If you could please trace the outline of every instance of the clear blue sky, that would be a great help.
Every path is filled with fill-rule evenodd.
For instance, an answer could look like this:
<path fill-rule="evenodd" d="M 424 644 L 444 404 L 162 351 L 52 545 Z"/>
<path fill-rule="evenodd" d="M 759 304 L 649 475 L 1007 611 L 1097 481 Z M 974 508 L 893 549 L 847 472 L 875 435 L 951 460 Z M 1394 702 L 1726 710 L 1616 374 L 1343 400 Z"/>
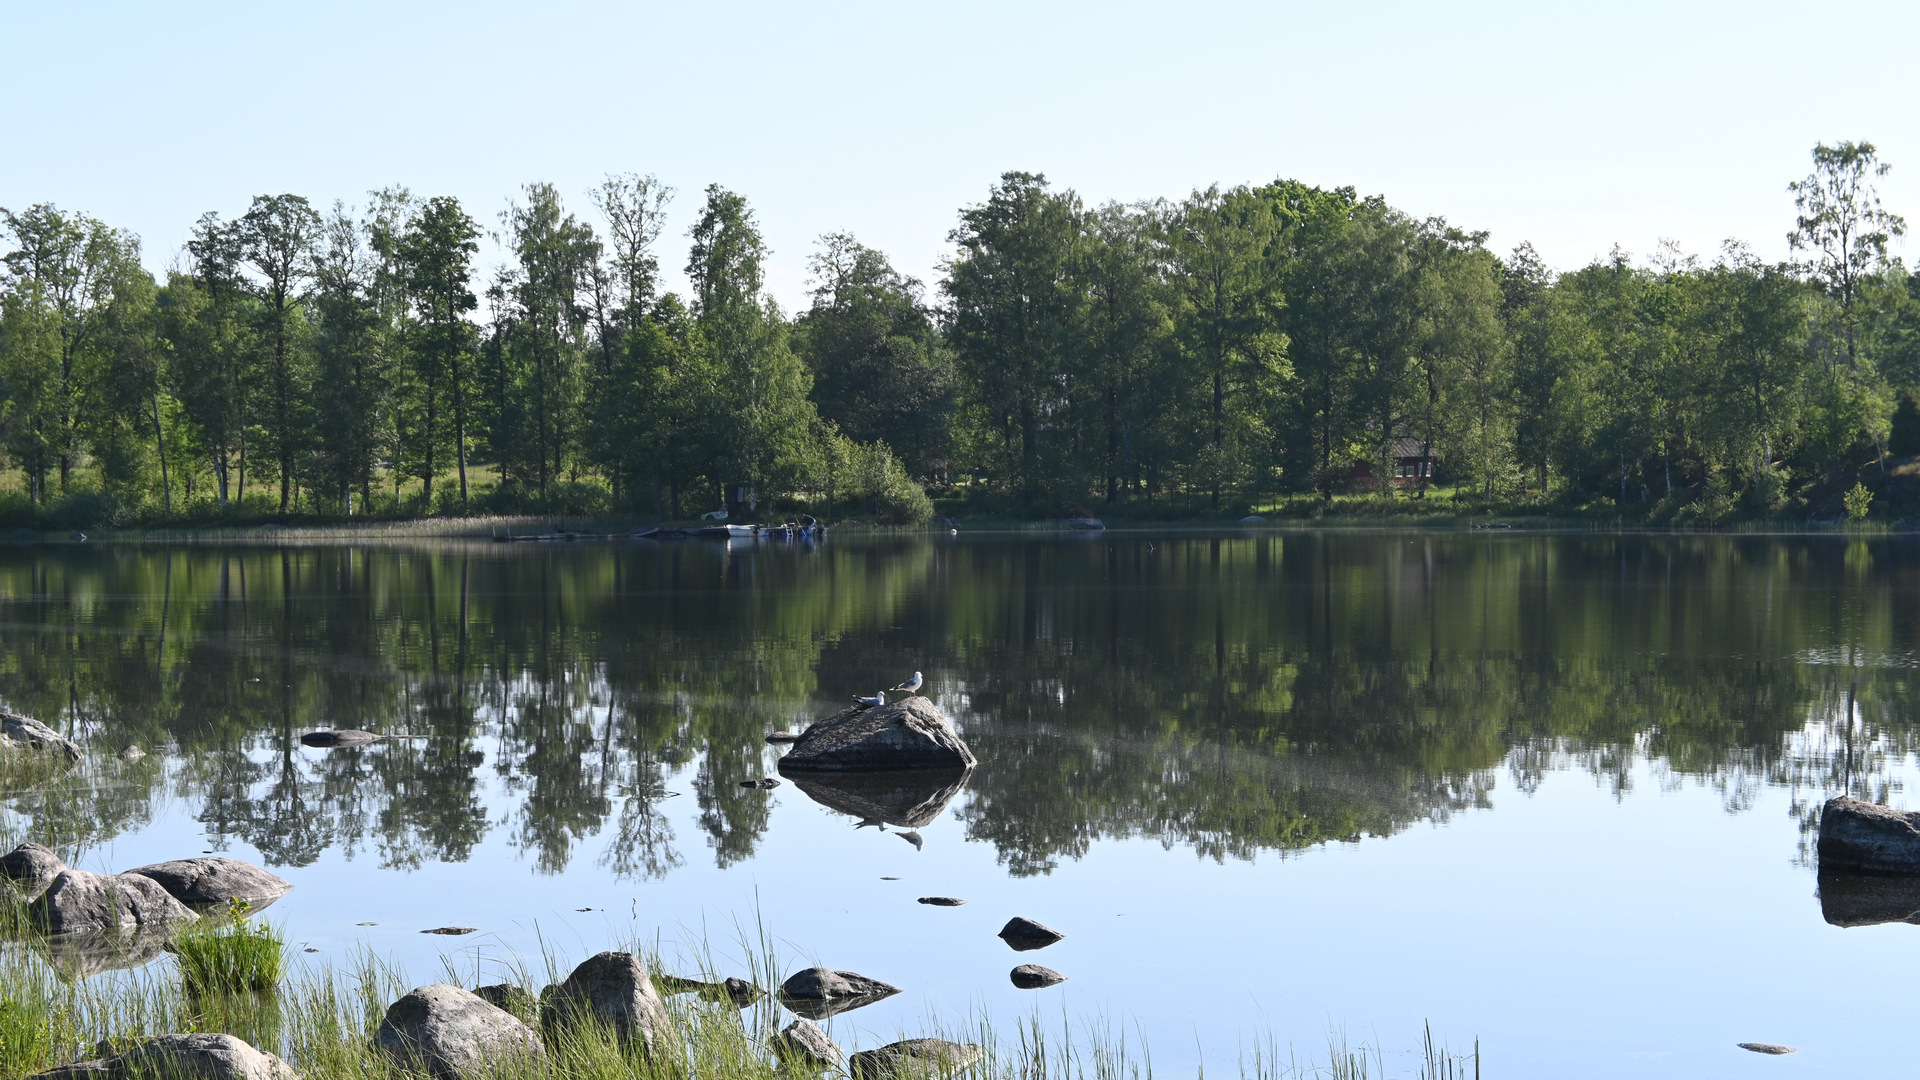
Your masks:
<path fill-rule="evenodd" d="M 1035 170 L 1095 201 L 1183 195 L 1194 187 L 1289 178 L 1383 194 L 1399 208 L 1490 231 L 1497 251 L 1530 239 L 1555 267 L 1573 268 L 1619 244 L 1642 257 L 1663 237 L 1708 255 L 1729 235 L 1782 258 L 1793 209 L 1784 184 L 1804 173 L 1815 140 L 1872 139 L 1896 169 L 1880 186 L 1891 208 L 1920 220 L 1920 146 L 1911 58 L 1920 41 L 1920 5 L 1884 3 L 1329 4 L 1255 3 L 604 3 L 68 4 L 0 2 L 5 91 L 0 96 L 0 207 L 51 201 L 139 231 L 155 268 L 165 266 L 199 212 L 238 213 L 254 193 L 292 191 L 323 205 L 390 183 L 461 198 L 487 224 L 524 181 L 551 180 L 586 214 L 585 191 L 609 171 L 653 172 L 680 191 L 660 255 L 678 279 L 688 225 L 705 185 L 717 181 L 748 196 L 774 249 L 769 284 L 789 308 L 804 298 L 805 261 L 819 233 L 845 228 L 932 284 L 958 207 L 979 201 L 1002 170 Z"/>

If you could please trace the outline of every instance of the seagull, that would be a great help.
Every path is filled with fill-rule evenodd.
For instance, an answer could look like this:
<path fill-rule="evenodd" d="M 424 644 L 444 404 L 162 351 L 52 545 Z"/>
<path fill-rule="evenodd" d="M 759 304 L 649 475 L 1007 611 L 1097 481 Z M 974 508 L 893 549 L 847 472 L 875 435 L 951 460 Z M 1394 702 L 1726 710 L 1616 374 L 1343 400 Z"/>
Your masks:
<path fill-rule="evenodd" d="M 910 679 L 895 687 L 891 690 L 911 694 L 917 692 L 923 684 L 922 672 L 916 671 Z"/>
<path fill-rule="evenodd" d="M 855 699 L 857 704 L 870 707 L 884 706 L 886 704 L 885 693 L 880 692 L 871 697 L 858 697 Z"/>

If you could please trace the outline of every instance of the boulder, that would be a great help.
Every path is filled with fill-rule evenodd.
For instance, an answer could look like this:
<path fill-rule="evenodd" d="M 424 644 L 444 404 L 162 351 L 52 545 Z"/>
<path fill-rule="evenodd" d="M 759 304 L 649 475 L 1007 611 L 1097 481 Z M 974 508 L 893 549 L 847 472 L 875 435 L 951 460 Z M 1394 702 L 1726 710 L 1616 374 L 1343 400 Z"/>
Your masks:
<path fill-rule="evenodd" d="M 539 1001 L 531 991 L 524 987 L 509 983 L 502 983 L 476 987 L 472 992 L 485 1001 L 523 1020 L 534 1018 L 538 1015 Z"/>
<path fill-rule="evenodd" d="M 914 830 L 934 823 L 971 776 L 971 768 L 950 770 L 916 770 L 868 772 L 798 773 L 789 777 L 803 794 L 820 804 L 864 822 L 888 824 Z"/>
<path fill-rule="evenodd" d="M 1854 927 L 1899 922 L 1920 925 L 1920 878 L 1899 876 L 1849 874 L 1822 869 L 1818 876 L 1818 889 L 1823 917 L 1831 926 Z"/>
<path fill-rule="evenodd" d="M 804 1018 L 796 1018 L 773 1039 L 774 1050 L 782 1061 L 815 1069 L 838 1070 L 845 1059 L 845 1052 L 815 1024 Z"/>
<path fill-rule="evenodd" d="M 1033 920 L 1023 917 L 1015 917 L 1008 922 L 997 935 L 1016 951 L 1029 951 L 1046 947 L 1063 939 L 1065 935 Z"/>
<path fill-rule="evenodd" d="M 661 999 L 641 961 L 631 953 L 610 951 L 597 954 L 581 964 L 555 989 L 547 1007 L 549 1015 L 560 1024 L 586 1017 L 612 1028 L 622 1042 L 642 1044 L 649 1055 L 665 1048 L 668 1041 L 668 1019 Z"/>
<path fill-rule="evenodd" d="M 224 906 L 235 900 L 245 901 L 255 910 L 264 908 L 291 890 L 292 884 L 274 874 L 245 862 L 221 857 L 198 857 L 146 865 L 123 872 L 149 878 L 159 883 L 169 894 L 190 907 Z"/>
<path fill-rule="evenodd" d="M 504 1058 L 541 1055 L 542 1045 L 539 1035 L 515 1016 L 458 986 L 434 984 L 416 988 L 390 1006 L 374 1037 L 375 1045 L 402 1067 L 421 1070 L 443 1080 L 476 1076 L 494 1062 Z"/>
<path fill-rule="evenodd" d="M 983 1048 L 972 1044 L 962 1044 L 935 1038 L 919 1038 L 899 1041 L 880 1048 L 853 1054 L 848 1063 L 849 1071 L 854 1080 L 917 1080 L 944 1077 L 974 1064 L 984 1056 Z"/>
<path fill-rule="evenodd" d="M 853 972 L 814 967 L 796 973 L 783 983 L 780 989 L 781 1002 L 792 1012 L 809 1019 L 825 1019 L 838 1013 L 860 1008 L 901 992 L 900 988 Z"/>
<path fill-rule="evenodd" d="M 853 706 L 810 725 L 778 764 L 783 776 L 798 772 L 831 772 L 888 770 L 971 770 L 977 759 L 934 704 L 925 697 L 913 696 L 878 707 Z"/>
<path fill-rule="evenodd" d="M 15 752 L 52 755 L 56 759 L 71 763 L 79 760 L 82 752 L 77 745 L 44 724 L 31 718 L 0 710 L 0 753 L 9 755 Z"/>
<path fill-rule="evenodd" d="M 354 729 L 340 729 L 311 732 L 301 736 L 302 744 L 309 747 L 330 748 L 352 747 L 361 746 L 380 741 L 382 736 L 362 730 Z"/>
<path fill-rule="evenodd" d="M 1049 987 L 1067 980 L 1066 976 L 1052 969 L 1033 964 L 1022 964 L 1012 969 L 1010 976 L 1012 984 L 1018 989 L 1036 989 Z"/>
<path fill-rule="evenodd" d="M 1840 796 L 1828 800 L 1822 810 L 1817 851 L 1821 869 L 1886 874 L 1920 875 L 1920 812 L 1906 813 L 1881 805 Z"/>
<path fill-rule="evenodd" d="M 42 845 L 30 841 L 19 844 L 12 852 L 0 857 L 0 879 L 6 880 L 24 900 L 31 901 L 43 894 L 57 876 L 68 868 L 52 850 Z"/>
<path fill-rule="evenodd" d="M 101 1080 L 138 1080 L 161 1077 L 171 1080 L 298 1080 L 298 1074 L 276 1055 L 257 1049 L 234 1035 L 215 1033 L 169 1034 L 148 1038 L 122 1052 L 68 1065 L 36 1075 L 35 1080 L 94 1078 Z"/>
<path fill-rule="evenodd" d="M 28 917 L 47 933 L 56 934 L 114 929 L 152 928 L 197 918 L 196 914 L 167 892 L 156 880 L 138 875 L 101 875 L 66 868 L 54 877 L 43 894 L 28 907 Z"/>

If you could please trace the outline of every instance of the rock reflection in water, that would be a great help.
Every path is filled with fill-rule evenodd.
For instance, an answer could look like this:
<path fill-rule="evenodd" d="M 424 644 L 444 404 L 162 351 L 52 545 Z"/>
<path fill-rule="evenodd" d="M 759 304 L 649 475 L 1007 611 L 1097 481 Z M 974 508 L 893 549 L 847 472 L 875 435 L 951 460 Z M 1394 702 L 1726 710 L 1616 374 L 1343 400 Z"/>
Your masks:
<path fill-rule="evenodd" d="M 955 770 L 923 770 L 828 774 L 783 772 L 810 800 L 859 820 L 861 824 L 883 824 L 915 830 L 932 824 L 965 786 L 973 772 L 971 768 Z"/>
<path fill-rule="evenodd" d="M 1818 877 L 1818 889 L 1823 917 L 1828 923 L 1840 927 L 1856 927 L 1898 922 L 1920 925 L 1920 878 L 1836 873 L 1823 870 Z"/>
<path fill-rule="evenodd" d="M 32 935 L 27 939 L 31 946 L 54 969 L 69 979 L 82 979 L 108 972 L 142 967 L 157 959 L 165 952 L 169 934 L 163 930 L 143 932 L 94 931 L 51 935 Z"/>

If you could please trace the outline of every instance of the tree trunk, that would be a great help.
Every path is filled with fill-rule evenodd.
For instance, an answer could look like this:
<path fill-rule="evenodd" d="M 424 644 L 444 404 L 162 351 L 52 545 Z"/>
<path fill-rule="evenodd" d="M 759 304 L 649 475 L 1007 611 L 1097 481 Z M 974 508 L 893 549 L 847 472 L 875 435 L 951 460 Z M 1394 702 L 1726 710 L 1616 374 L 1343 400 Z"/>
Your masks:
<path fill-rule="evenodd" d="M 162 475 L 163 487 L 163 513 L 167 516 L 171 516 L 171 495 L 169 471 L 163 432 L 158 406 L 157 394 L 151 398 L 152 414 L 156 437 L 156 447 Z"/>

